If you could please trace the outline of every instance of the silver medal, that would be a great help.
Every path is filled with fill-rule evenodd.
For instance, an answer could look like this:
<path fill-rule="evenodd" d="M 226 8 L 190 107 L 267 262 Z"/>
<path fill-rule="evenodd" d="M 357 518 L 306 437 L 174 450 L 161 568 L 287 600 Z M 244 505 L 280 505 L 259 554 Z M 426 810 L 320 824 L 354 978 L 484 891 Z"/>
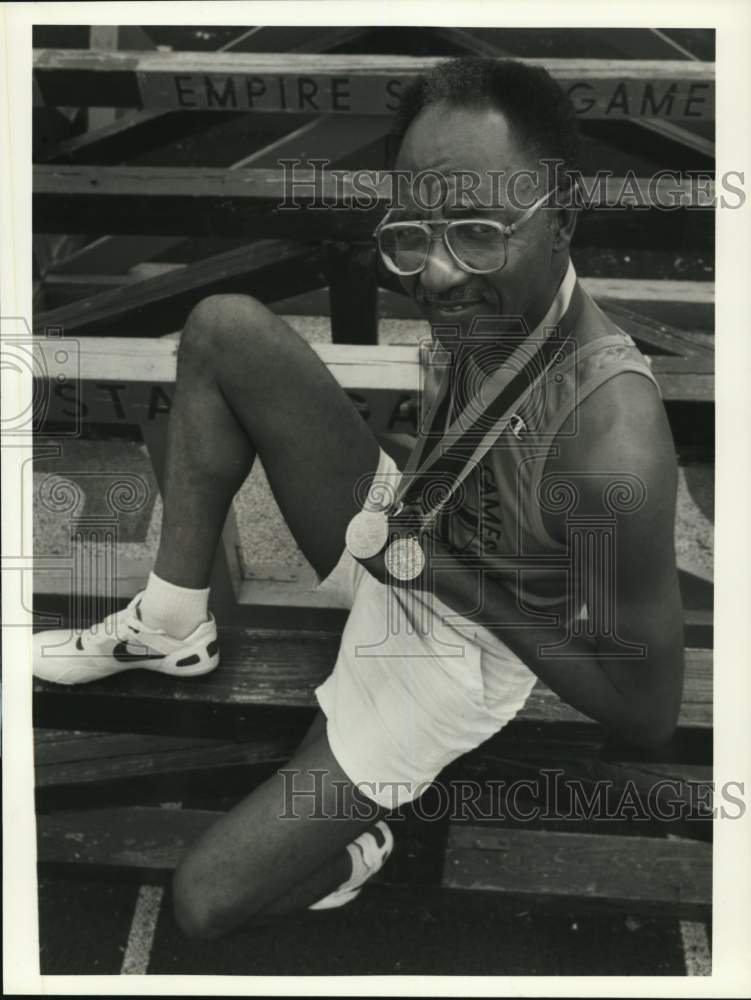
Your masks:
<path fill-rule="evenodd" d="M 383 511 L 367 511 L 363 510 L 354 515 L 347 527 L 345 537 L 346 548 L 355 559 L 368 559 L 378 554 L 383 548 L 387 541 L 389 528 L 388 515 Z"/>
<path fill-rule="evenodd" d="M 417 536 L 409 536 L 394 540 L 387 549 L 384 558 L 386 569 L 393 578 L 402 581 L 410 581 L 416 579 L 421 573 L 425 565 L 425 555 Z"/>

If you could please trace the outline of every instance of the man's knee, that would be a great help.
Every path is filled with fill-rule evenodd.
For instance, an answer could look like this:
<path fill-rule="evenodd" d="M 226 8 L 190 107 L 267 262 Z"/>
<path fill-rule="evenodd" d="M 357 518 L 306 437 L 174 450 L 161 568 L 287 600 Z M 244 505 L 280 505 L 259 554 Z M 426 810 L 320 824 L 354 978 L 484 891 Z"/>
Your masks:
<path fill-rule="evenodd" d="M 174 916 L 182 932 L 191 939 L 216 939 L 231 931 L 237 924 L 251 918 L 253 914 L 252 900 L 247 896 L 243 899 L 242 916 L 238 915 L 218 887 L 220 880 L 212 873 L 211 866 L 200 852 L 190 852 L 177 868 L 172 881 L 172 896 Z"/>
<path fill-rule="evenodd" d="M 222 935 L 214 914 L 202 896 L 190 882 L 188 878 L 178 869 L 173 879 L 172 887 L 173 909 L 176 922 L 181 930 L 188 938 L 209 940 Z"/>
<path fill-rule="evenodd" d="M 207 360 L 221 360 L 234 355 L 251 341 L 267 333 L 275 316 L 259 301 L 249 296 L 237 294 L 210 295 L 199 302 L 191 311 L 185 324 L 180 341 L 180 354 Z"/>

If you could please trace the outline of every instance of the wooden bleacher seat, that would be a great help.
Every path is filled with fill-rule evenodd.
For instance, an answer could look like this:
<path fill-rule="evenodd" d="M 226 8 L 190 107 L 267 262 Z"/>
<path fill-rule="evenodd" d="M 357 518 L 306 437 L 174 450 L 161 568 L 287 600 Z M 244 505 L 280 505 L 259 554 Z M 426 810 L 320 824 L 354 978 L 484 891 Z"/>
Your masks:
<path fill-rule="evenodd" d="M 143 881 L 163 880 L 174 869 L 184 849 L 217 816 L 217 812 L 113 805 L 71 813 L 43 811 L 63 801 L 114 802 L 133 790 L 179 796 L 187 781 L 194 794 L 197 788 L 248 791 L 267 768 L 285 761 L 310 720 L 314 706 L 313 689 L 331 670 L 340 638 L 337 633 L 221 628 L 222 661 L 215 673 L 185 682 L 138 671 L 74 689 L 35 682 L 36 759 L 39 818 L 39 862 L 43 872 L 125 872 Z M 689 918 L 706 915 L 711 901 L 711 845 L 706 843 L 707 821 L 695 814 L 667 829 L 680 831 L 679 842 L 664 839 L 658 824 L 636 826 L 641 835 L 602 835 L 596 823 L 582 829 L 532 829 L 449 818 L 441 884 L 452 889 L 501 892 L 534 901 L 598 904 Z M 706 751 L 711 739 L 711 652 L 688 649 L 686 683 L 677 739 L 647 762 L 620 761 L 617 751 L 602 759 L 603 735 L 597 727 L 539 683 L 519 715 L 506 729 L 449 770 L 472 774 L 479 760 L 484 780 L 535 776 L 541 768 L 558 766 L 585 787 L 599 780 L 621 793 L 630 785 L 644 801 L 658 780 L 678 782 L 677 798 L 687 801 L 687 783 L 707 783 L 708 768 L 681 761 Z M 126 718 L 141 734 L 101 733 L 101 727 L 121 725 Z"/>
<path fill-rule="evenodd" d="M 265 718 L 276 710 L 308 710 L 314 707 L 313 689 L 324 680 L 332 668 L 340 638 L 340 631 L 261 629 L 226 626 L 220 630 L 221 669 L 201 678 L 179 681 L 163 675 L 153 676 L 146 672 L 126 673 L 102 682 L 71 687 L 39 683 L 35 686 L 40 709 L 81 728 L 87 720 L 117 719 L 117 712 L 144 721 L 150 713 L 167 730 L 172 713 L 189 721 L 194 735 L 206 735 L 236 721 L 245 722 L 260 709 Z M 686 684 L 681 712 L 681 724 L 695 730 L 711 729 L 711 651 L 698 649 L 686 651 Z M 588 722 L 585 718 L 539 683 L 517 718 L 522 722 L 568 724 Z"/>
<path fill-rule="evenodd" d="M 707 918 L 711 904 L 712 846 L 691 840 L 677 841 L 646 837 L 485 828 L 459 823 L 450 828 L 438 889 L 500 893 L 517 902 L 575 907 L 595 907 L 692 920 Z M 89 875 L 113 878 L 126 871 L 143 883 L 164 881 L 171 875 L 187 847 L 222 814 L 209 810 L 175 810 L 134 806 L 41 816 L 38 854 L 42 872 L 68 876 L 85 866 Z M 396 885 L 392 865 L 372 881 L 383 886 Z M 415 843 L 401 838 L 398 847 L 414 853 Z"/>
<path fill-rule="evenodd" d="M 329 54 L 265 53 L 195 53 L 125 52 L 37 49 L 34 54 L 35 103 L 142 108 L 330 114 L 393 114 L 407 82 L 439 62 L 433 57 Z M 584 118 L 616 120 L 659 117 L 680 121 L 714 118 L 714 64 L 707 61 L 532 58 L 523 61 L 544 66 L 571 95 L 578 114 Z"/>

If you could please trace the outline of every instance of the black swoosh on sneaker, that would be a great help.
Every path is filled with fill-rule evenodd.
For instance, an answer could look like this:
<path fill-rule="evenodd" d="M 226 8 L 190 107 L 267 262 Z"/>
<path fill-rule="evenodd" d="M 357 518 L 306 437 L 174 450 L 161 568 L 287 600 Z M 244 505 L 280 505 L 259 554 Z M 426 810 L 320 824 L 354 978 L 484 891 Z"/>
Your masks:
<path fill-rule="evenodd" d="M 165 658 L 165 654 L 140 654 L 132 653 L 125 642 L 120 642 L 112 649 L 112 656 L 121 663 L 128 663 L 136 661 L 157 660 Z"/>

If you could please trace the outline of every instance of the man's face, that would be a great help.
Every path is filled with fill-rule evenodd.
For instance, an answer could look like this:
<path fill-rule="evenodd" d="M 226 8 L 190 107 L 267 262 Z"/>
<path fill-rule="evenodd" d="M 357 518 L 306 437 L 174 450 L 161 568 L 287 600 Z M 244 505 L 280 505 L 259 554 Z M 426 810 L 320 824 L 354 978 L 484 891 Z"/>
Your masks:
<path fill-rule="evenodd" d="M 431 105 L 419 114 L 406 133 L 395 167 L 416 174 L 425 170 L 436 170 L 447 177 L 449 198 L 435 210 L 426 210 L 424 205 L 434 203 L 431 195 L 407 205 L 406 212 L 395 212 L 393 218 L 449 219 L 465 217 L 494 219 L 507 225 L 519 220 L 525 208 L 547 193 L 545 171 L 520 148 L 501 112 L 489 109 L 452 108 L 444 105 Z M 415 298 L 422 313 L 433 326 L 458 326 L 466 336 L 476 316 L 523 317 L 531 331 L 544 316 L 560 283 L 567 258 L 567 246 L 558 239 L 557 213 L 542 207 L 508 241 L 508 259 L 503 269 L 486 274 L 472 274 L 460 268 L 442 241 L 434 239 L 425 268 L 419 275 L 400 278 L 406 291 Z M 474 171 L 481 180 L 476 196 L 486 205 L 500 194 L 501 208 L 467 210 L 473 200 L 454 178 L 461 172 Z M 509 204 L 507 179 L 517 171 L 538 171 L 537 180 L 521 175 L 515 189 L 517 205 Z M 493 181 L 490 172 L 503 172 L 503 182 Z"/>

